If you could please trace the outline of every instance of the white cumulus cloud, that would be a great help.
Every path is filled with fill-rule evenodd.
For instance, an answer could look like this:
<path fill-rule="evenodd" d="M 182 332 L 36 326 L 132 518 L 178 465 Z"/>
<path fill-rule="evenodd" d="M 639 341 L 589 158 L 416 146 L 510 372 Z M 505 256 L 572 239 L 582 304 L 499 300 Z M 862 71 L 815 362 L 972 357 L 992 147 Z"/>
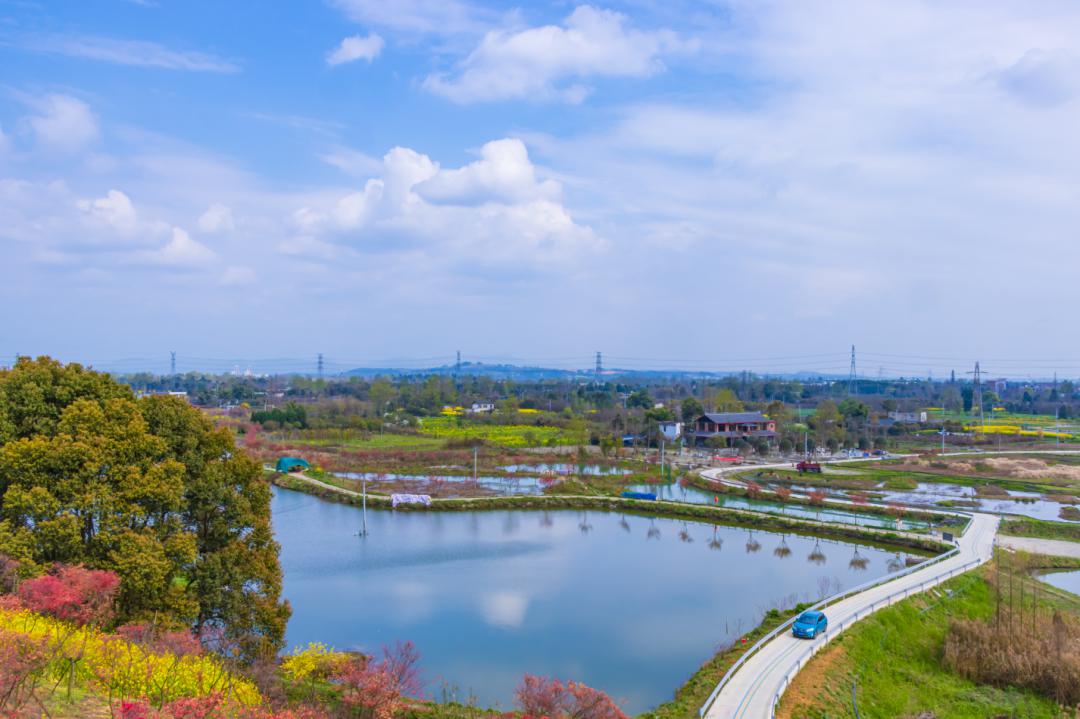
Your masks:
<path fill-rule="evenodd" d="M 616 12 L 583 5 L 576 8 L 566 19 L 563 25 L 548 25 L 515 31 L 495 30 L 486 33 L 478 47 L 450 75 L 432 74 L 425 80 L 424 87 L 459 103 L 522 98 L 559 98 L 572 102 L 582 101 L 589 89 L 580 83 L 592 77 L 646 77 L 663 69 L 661 55 L 687 46 L 670 30 L 639 30 L 629 27 L 625 16 Z M 559 84 L 568 79 L 571 84 Z"/>
<path fill-rule="evenodd" d="M 481 159 L 462 168 L 443 169 L 428 156 L 408 148 L 395 147 L 384 156 L 381 171 L 358 191 L 324 199 L 318 206 L 305 206 L 293 213 L 292 222 L 305 241 L 285 243 L 278 249 L 292 255 L 310 253 L 314 260 L 327 257 L 325 241 L 390 251 L 396 248 L 405 251 L 422 248 L 429 257 L 476 266 L 539 269 L 569 262 L 604 249 L 607 244 L 588 227 L 577 224 L 559 200 L 561 186 L 553 180 L 539 180 L 523 143 L 515 138 L 489 142 L 481 149 Z"/>
<path fill-rule="evenodd" d="M 128 196 L 120 190 L 109 190 L 106 196 L 92 200 L 81 200 L 77 203 L 77 207 L 93 219 L 104 223 L 121 232 L 130 233 L 138 227 L 138 218 L 136 209 Z"/>
<path fill-rule="evenodd" d="M 99 132 L 97 119 L 87 104 L 77 98 L 60 94 L 51 94 L 29 101 L 39 114 L 27 117 L 25 121 L 35 136 L 39 144 L 48 149 L 67 153 L 79 151 L 97 139 Z"/>
<path fill-rule="evenodd" d="M 458 204 L 480 204 L 490 201 L 515 203 L 536 199 L 555 199 L 560 193 L 560 185 L 553 180 L 537 181 L 535 167 L 530 160 L 525 144 L 520 139 L 508 138 L 486 143 L 481 150 L 481 159 L 461 168 L 441 172 L 417 186 L 417 192 L 428 201 Z"/>
<path fill-rule="evenodd" d="M 217 254 L 205 245 L 191 238 L 187 232 L 180 228 L 173 228 L 171 239 L 161 248 L 154 250 L 144 251 L 137 254 L 137 259 L 149 264 L 178 269 L 200 267 L 214 262 L 217 258 Z"/>
<path fill-rule="evenodd" d="M 366 36 L 355 35 L 343 39 L 337 48 L 327 55 L 326 61 L 331 67 L 363 59 L 370 62 L 379 55 L 384 46 L 384 41 L 378 34 L 372 33 Z"/>

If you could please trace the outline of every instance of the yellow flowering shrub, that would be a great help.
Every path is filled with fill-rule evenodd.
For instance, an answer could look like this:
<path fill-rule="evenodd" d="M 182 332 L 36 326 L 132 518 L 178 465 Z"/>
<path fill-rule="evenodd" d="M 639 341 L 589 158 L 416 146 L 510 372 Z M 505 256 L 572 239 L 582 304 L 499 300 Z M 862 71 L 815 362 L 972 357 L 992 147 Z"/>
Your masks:
<path fill-rule="evenodd" d="M 111 697 L 150 697 L 163 702 L 185 697 L 201 697 L 215 692 L 227 700 L 250 706 L 260 704 L 262 699 L 258 689 L 248 680 L 232 675 L 214 654 L 179 655 L 163 652 L 155 652 L 90 626 L 81 627 L 23 609 L 0 608 L 0 628 L 34 637 L 45 638 L 52 657 L 46 671 L 56 679 L 67 676 L 73 666 L 76 681 Z"/>
<path fill-rule="evenodd" d="M 281 670 L 286 676 L 295 681 L 301 682 L 309 678 L 324 678 L 333 674 L 347 662 L 349 657 L 345 653 L 336 651 L 322 643 L 313 642 L 302 648 L 298 647 L 282 661 Z"/>

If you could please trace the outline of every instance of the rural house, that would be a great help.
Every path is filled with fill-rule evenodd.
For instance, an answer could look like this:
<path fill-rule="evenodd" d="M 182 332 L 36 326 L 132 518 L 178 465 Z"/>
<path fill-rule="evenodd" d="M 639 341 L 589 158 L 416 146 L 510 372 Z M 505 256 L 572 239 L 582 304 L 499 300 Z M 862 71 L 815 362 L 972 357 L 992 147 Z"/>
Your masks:
<path fill-rule="evenodd" d="M 695 444 L 702 444 L 713 438 L 724 438 L 726 446 L 733 446 L 738 439 L 754 439 L 763 438 L 771 442 L 776 439 L 776 422 L 759 412 L 730 412 L 728 413 L 707 413 L 696 420 L 691 435 Z"/>

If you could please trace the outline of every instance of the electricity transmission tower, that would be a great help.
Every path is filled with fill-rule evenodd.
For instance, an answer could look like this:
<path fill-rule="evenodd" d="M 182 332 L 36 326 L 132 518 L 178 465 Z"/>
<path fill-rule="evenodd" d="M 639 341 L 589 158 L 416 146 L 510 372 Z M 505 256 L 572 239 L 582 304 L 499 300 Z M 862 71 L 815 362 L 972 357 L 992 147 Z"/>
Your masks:
<path fill-rule="evenodd" d="M 856 352 L 855 345 L 852 345 L 851 352 L 850 366 L 848 386 L 848 394 L 851 395 L 855 394 L 856 386 Z"/>
<path fill-rule="evenodd" d="M 176 351 L 170 351 L 170 375 L 175 376 L 177 372 L 176 371 Z"/>
<path fill-rule="evenodd" d="M 600 351 L 597 351 L 595 361 L 595 375 L 599 378 L 602 373 L 602 355 Z"/>
<path fill-rule="evenodd" d="M 973 375 L 972 413 L 977 413 L 981 425 L 985 426 L 983 402 L 981 383 L 982 383 L 982 372 L 980 368 L 980 363 L 976 360 L 974 370 L 966 373 Z"/>
<path fill-rule="evenodd" d="M 460 350 L 456 350 L 455 374 L 460 374 L 461 368 L 461 354 Z"/>
<path fill-rule="evenodd" d="M 317 358 L 317 374 L 319 379 L 323 379 L 324 371 L 324 357 L 322 353 L 318 353 Z"/>

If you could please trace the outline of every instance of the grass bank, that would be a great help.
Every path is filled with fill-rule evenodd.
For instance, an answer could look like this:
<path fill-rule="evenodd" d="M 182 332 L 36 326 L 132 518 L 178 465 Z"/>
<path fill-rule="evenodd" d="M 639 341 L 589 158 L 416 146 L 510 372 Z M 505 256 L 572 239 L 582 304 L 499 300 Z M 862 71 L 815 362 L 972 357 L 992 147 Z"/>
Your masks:
<path fill-rule="evenodd" d="M 905 506 L 894 511 L 886 507 L 869 505 L 856 506 L 849 503 L 839 503 L 826 499 L 820 504 L 816 505 L 807 498 L 792 495 L 784 504 L 823 509 L 833 509 L 856 514 L 895 518 L 900 510 L 902 518 L 918 520 L 942 527 L 951 527 L 954 532 L 968 523 L 968 518 L 962 516 L 927 512 Z M 709 492 L 740 496 L 752 499 L 748 491 L 710 480 L 698 475 L 688 475 L 687 484 Z M 761 500 L 781 504 L 778 500 L 769 498 L 776 496 L 769 490 L 763 488 Z M 737 476 L 747 479 L 743 474 Z"/>
<path fill-rule="evenodd" d="M 988 619 L 995 613 L 995 595 L 990 579 L 995 570 L 992 564 L 954 578 L 926 593 L 919 594 L 880 611 L 849 628 L 806 665 L 783 696 L 777 715 L 784 719 L 814 719 L 854 717 L 934 717 L 938 719 L 982 719 L 999 716 L 1008 717 L 1053 718 L 1067 716 L 1056 703 L 1029 690 L 977 684 L 949 671 L 943 662 L 944 644 L 951 620 L 957 619 Z M 1061 564 L 1072 566 L 1072 561 L 1059 562 L 1042 558 L 1021 565 L 1031 602 L 1031 587 L 1039 586 L 1038 610 L 1080 611 L 1080 599 L 1029 578 L 1026 573 L 1036 565 Z"/>
<path fill-rule="evenodd" d="M 1080 524 L 1042 520 L 1030 518 L 1003 519 L 999 527 L 999 533 L 1012 536 L 1080 542 Z"/>

